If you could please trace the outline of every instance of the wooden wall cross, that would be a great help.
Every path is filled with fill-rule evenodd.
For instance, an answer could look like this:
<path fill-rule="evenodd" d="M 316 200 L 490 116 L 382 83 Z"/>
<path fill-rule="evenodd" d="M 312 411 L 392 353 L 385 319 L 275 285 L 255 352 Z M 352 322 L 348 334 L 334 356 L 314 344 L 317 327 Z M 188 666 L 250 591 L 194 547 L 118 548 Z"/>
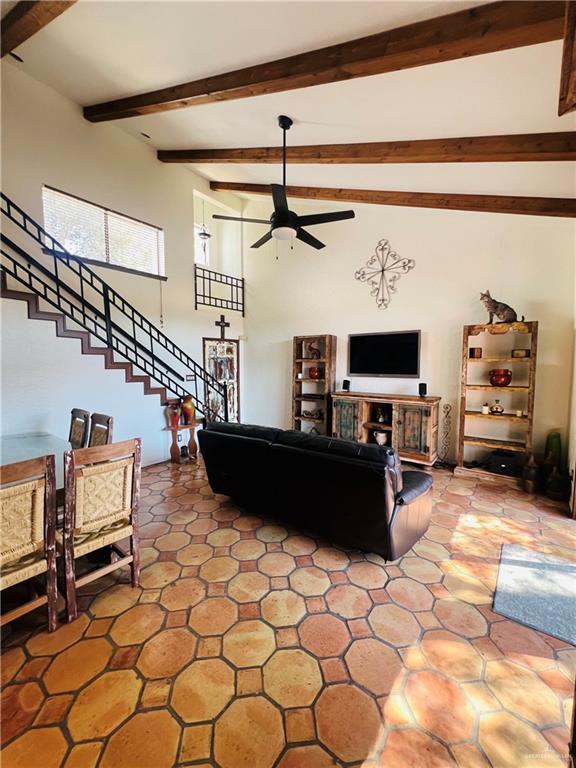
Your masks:
<path fill-rule="evenodd" d="M 230 323 L 225 321 L 225 316 L 221 314 L 220 319 L 220 320 L 215 322 L 216 326 L 220 327 L 220 336 L 221 340 L 225 340 L 225 329 L 229 327 L 230 327 Z"/>

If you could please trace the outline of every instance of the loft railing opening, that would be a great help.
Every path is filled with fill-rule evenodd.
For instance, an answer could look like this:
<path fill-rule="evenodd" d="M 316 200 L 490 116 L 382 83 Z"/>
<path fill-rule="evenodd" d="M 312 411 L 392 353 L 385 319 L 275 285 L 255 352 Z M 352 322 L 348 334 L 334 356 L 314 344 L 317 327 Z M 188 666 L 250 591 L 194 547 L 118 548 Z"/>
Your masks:
<path fill-rule="evenodd" d="M 191 395 L 198 412 L 210 420 L 227 420 L 228 406 L 225 386 L 221 384 L 82 261 L 80 257 L 71 254 L 22 209 L 3 193 L 0 193 L 2 214 L 30 237 L 43 250 L 39 258 L 34 258 L 5 234 L 1 235 L 2 270 L 75 322 L 91 333 L 94 337 L 166 388 L 167 392 L 180 397 Z"/>

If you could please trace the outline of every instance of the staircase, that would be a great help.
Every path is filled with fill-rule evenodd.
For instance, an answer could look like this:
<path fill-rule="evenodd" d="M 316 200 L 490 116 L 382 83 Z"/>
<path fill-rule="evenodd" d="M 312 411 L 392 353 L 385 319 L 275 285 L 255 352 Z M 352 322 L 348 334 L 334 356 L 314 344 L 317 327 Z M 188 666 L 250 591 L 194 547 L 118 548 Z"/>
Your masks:
<path fill-rule="evenodd" d="M 35 258 L 2 231 L 1 237 L 1 297 L 26 302 L 28 318 L 54 322 L 57 337 L 79 339 L 83 355 L 101 355 L 106 369 L 124 370 L 126 383 L 142 383 L 145 394 L 158 395 L 162 403 L 172 398 L 191 395 L 197 411 L 208 420 L 227 420 L 227 405 L 226 388 L 175 344 L 81 260 L 68 252 L 16 204 L 2 193 L 0 207 L 6 221 L 28 237 L 37 252 Z M 18 283 L 26 289 L 20 291 Z"/>

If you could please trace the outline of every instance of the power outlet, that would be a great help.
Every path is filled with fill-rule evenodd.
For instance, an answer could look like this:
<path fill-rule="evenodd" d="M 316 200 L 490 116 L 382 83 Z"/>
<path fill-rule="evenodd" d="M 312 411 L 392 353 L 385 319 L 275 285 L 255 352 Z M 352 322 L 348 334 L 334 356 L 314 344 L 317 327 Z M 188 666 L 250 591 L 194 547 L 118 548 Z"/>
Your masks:
<path fill-rule="evenodd" d="M 186 374 L 185 379 L 187 381 L 193 381 L 195 380 L 195 376 L 192 374 Z"/>

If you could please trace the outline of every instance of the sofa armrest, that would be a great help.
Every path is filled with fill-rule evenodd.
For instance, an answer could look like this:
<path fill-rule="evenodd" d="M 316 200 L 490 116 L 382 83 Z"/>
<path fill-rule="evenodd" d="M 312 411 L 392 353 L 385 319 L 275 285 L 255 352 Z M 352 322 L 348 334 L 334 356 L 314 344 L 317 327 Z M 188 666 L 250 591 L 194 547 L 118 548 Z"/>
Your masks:
<path fill-rule="evenodd" d="M 420 496 L 428 491 L 432 485 L 433 481 L 432 475 L 421 471 L 404 471 L 402 474 L 403 486 L 401 491 L 396 494 L 396 503 L 400 505 L 407 505 L 411 503 Z"/>

